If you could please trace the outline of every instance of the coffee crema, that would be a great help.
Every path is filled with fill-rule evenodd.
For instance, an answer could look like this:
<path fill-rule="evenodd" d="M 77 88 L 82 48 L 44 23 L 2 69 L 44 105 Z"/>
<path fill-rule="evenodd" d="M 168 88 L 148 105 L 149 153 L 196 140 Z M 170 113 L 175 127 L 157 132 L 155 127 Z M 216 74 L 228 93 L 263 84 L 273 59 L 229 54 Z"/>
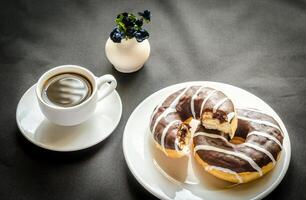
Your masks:
<path fill-rule="evenodd" d="M 92 86 L 90 81 L 85 77 L 79 74 L 75 73 L 63 73 L 54 76 L 50 78 L 44 83 L 41 95 L 43 101 L 48 104 L 61 107 L 70 107 L 75 106 L 80 104 L 90 97 L 92 93 Z"/>

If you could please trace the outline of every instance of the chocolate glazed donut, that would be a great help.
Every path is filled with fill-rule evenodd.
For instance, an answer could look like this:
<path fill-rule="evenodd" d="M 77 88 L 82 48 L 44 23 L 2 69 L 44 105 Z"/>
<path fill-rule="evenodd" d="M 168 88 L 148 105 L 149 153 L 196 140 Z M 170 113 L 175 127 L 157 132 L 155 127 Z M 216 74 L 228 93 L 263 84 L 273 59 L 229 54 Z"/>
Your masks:
<path fill-rule="evenodd" d="M 283 135 L 282 131 L 278 123 L 270 116 L 258 110 L 246 108 L 247 109 L 237 109 L 238 119 L 238 127 L 235 136 L 232 140 L 221 132 L 209 130 L 201 126 L 198 129 L 193 136 L 194 154 L 196 159 L 204 168 L 207 171 L 213 175 L 221 179 L 236 183 L 245 183 L 256 179 L 267 173 L 274 167 L 282 149 Z"/>
<path fill-rule="evenodd" d="M 163 151 L 167 156 L 175 158 L 183 156 L 189 151 L 190 134 L 189 129 L 189 123 L 192 118 L 201 120 L 206 128 L 216 128 L 232 136 L 237 126 L 237 119 L 233 104 L 230 99 L 227 98 L 225 94 L 220 91 L 211 88 L 200 86 L 191 86 L 182 89 L 170 95 L 155 108 L 152 115 L 150 125 L 150 129 L 157 147 Z"/>

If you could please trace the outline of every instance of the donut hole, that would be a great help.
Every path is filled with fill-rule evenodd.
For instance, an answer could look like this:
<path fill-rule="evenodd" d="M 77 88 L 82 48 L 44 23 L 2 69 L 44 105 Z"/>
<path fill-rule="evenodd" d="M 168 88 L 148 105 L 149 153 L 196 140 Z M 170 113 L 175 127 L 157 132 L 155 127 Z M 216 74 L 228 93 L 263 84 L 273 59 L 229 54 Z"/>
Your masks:
<path fill-rule="evenodd" d="M 251 132 L 253 131 L 250 128 L 249 124 L 247 122 L 240 120 L 238 120 L 238 126 L 235 132 L 234 138 L 235 137 L 239 138 L 237 139 L 241 141 L 243 140 L 245 141 L 247 137 L 247 135 Z"/>
<path fill-rule="evenodd" d="M 237 144 L 236 145 L 240 144 L 245 143 L 245 141 L 246 139 L 241 137 L 235 136 L 229 141 L 229 142 L 233 144 Z"/>
<path fill-rule="evenodd" d="M 251 132 L 249 125 L 245 122 L 240 120 L 238 122 L 238 126 L 236 130 L 233 138 L 229 141 L 230 143 L 238 145 L 241 144 L 245 143 L 246 141 L 247 136 L 249 132 Z"/>

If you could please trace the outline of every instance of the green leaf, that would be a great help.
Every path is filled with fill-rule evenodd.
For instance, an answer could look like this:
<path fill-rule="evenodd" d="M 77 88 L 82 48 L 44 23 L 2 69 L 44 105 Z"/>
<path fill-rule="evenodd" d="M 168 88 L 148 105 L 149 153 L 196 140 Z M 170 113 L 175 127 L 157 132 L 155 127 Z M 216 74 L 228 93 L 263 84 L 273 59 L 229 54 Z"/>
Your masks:
<path fill-rule="evenodd" d="M 129 13 L 128 18 L 132 20 L 131 21 L 135 22 L 137 19 L 135 15 L 131 13 Z"/>
<path fill-rule="evenodd" d="M 126 28 L 124 23 L 120 21 L 118 22 L 119 28 L 122 28 L 122 30 L 126 31 Z"/>
<path fill-rule="evenodd" d="M 125 32 L 124 31 L 121 26 L 118 26 L 118 28 L 121 32 Z"/>
<path fill-rule="evenodd" d="M 119 14 L 115 20 L 115 22 L 118 26 L 119 24 L 122 20 L 123 19 L 123 15 L 121 14 Z"/>

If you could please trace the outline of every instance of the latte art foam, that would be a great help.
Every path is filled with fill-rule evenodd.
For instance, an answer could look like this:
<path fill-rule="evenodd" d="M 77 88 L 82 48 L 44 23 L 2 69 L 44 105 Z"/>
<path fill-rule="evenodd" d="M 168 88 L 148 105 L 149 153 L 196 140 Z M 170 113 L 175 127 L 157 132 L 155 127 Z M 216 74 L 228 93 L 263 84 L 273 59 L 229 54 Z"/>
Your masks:
<path fill-rule="evenodd" d="M 92 87 L 89 81 L 84 77 L 78 74 L 70 73 L 64 73 L 66 74 L 61 74 L 54 76 L 47 80 L 43 87 L 42 94 L 42 99 L 48 104 L 61 107 L 71 107 L 80 104 L 90 97 L 92 93 Z"/>

